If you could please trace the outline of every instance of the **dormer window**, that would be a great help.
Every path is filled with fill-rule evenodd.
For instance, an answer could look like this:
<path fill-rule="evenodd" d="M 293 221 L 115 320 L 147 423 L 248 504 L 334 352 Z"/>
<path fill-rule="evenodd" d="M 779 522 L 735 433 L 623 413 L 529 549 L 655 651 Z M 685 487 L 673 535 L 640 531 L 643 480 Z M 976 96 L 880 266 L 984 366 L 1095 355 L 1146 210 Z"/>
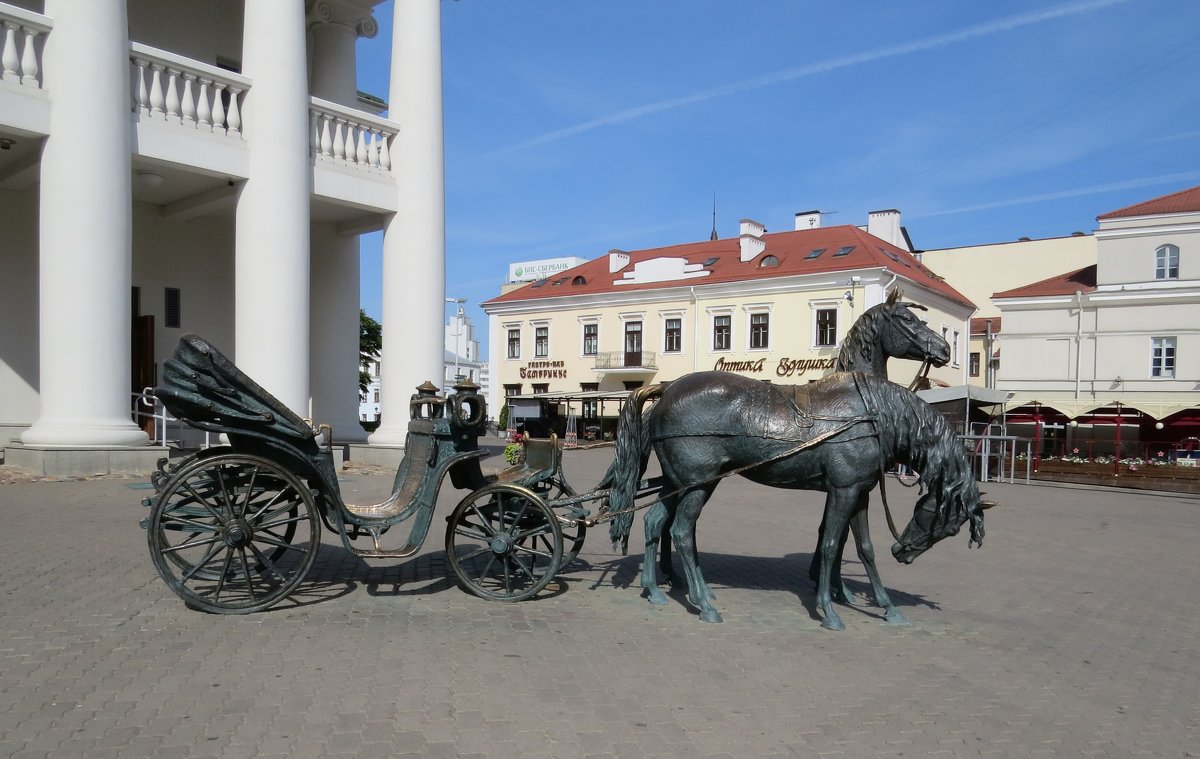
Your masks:
<path fill-rule="evenodd" d="M 1164 244 L 1156 249 L 1156 261 L 1155 278 L 1160 280 L 1179 279 L 1179 248 L 1172 244 Z"/>
<path fill-rule="evenodd" d="M 773 255 L 769 255 L 764 257 L 760 263 L 760 268 L 774 268 L 779 266 L 780 264 L 779 258 Z"/>
<path fill-rule="evenodd" d="M 581 275 L 574 277 L 571 282 L 572 286 L 582 286 L 587 284 L 587 281 L 585 277 Z"/>

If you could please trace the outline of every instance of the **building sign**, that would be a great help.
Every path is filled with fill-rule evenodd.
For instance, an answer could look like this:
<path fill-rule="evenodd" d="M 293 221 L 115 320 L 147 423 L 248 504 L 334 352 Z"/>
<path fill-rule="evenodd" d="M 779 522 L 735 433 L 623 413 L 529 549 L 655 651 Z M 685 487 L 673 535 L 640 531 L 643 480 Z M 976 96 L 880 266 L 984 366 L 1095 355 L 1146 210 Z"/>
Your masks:
<path fill-rule="evenodd" d="M 523 379 L 567 379 L 567 372 L 564 361 L 559 360 L 553 361 L 533 361 L 519 369 L 519 376 Z"/>
<path fill-rule="evenodd" d="M 775 369 L 775 375 L 782 377 L 798 377 L 810 370 L 825 370 L 834 368 L 838 357 L 834 356 L 829 358 L 799 359 L 781 358 Z M 728 360 L 722 357 L 718 359 L 713 368 L 716 371 L 736 372 L 757 374 L 763 372 L 766 364 L 766 358 L 754 360 L 740 361 Z"/>
<path fill-rule="evenodd" d="M 512 283 L 533 281 L 546 278 L 559 272 L 568 270 L 586 262 L 587 259 L 576 257 L 566 257 L 509 264 L 508 282 Z"/>

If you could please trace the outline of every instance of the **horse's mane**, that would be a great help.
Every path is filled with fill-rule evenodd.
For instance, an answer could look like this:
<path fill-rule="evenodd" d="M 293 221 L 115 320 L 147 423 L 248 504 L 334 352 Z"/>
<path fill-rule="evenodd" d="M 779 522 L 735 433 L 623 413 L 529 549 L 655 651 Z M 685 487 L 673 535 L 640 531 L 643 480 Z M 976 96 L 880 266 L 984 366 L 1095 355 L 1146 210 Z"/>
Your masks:
<path fill-rule="evenodd" d="M 877 341 L 876 334 L 885 306 L 881 304 L 866 311 L 851 327 L 843 341 L 835 366 L 835 371 L 842 372 L 870 366 L 873 360 Z"/>
<path fill-rule="evenodd" d="M 941 414 L 913 393 L 892 382 L 867 379 L 871 401 L 880 418 L 879 431 L 881 447 L 890 458 L 889 464 L 899 462 L 919 472 L 921 485 L 933 493 L 941 510 L 955 507 L 958 500 L 963 507 L 979 499 L 977 487 L 962 445 Z"/>

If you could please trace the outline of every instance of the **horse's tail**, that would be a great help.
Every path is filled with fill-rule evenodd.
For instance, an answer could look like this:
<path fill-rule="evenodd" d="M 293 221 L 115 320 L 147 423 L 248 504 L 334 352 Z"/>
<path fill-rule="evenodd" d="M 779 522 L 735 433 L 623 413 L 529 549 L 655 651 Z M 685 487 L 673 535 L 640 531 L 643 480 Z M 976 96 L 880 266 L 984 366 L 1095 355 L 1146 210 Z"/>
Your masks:
<path fill-rule="evenodd" d="M 619 418 L 616 439 L 616 453 L 612 463 L 597 487 L 609 489 L 606 512 L 616 514 L 610 524 L 610 536 L 613 542 L 614 551 L 619 545 L 623 554 L 627 552 L 628 540 L 633 519 L 634 501 L 639 480 L 647 468 L 650 448 L 649 414 L 643 416 L 642 409 L 647 401 L 661 396 L 665 385 L 658 384 L 639 388 L 632 392 Z"/>

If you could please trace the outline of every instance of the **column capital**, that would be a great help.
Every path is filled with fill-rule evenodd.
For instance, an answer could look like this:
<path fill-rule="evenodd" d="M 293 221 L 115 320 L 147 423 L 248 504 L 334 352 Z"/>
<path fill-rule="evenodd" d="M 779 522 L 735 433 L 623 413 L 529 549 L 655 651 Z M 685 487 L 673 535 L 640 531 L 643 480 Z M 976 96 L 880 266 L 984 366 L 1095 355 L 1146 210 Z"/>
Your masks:
<path fill-rule="evenodd" d="M 319 25 L 335 25 L 345 27 L 354 33 L 356 37 L 373 38 L 378 34 L 378 24 L 372 14 L 372 3 L 361 0 L 310 0 L 306 5 L 306 24 L 309 29 Z"/>

